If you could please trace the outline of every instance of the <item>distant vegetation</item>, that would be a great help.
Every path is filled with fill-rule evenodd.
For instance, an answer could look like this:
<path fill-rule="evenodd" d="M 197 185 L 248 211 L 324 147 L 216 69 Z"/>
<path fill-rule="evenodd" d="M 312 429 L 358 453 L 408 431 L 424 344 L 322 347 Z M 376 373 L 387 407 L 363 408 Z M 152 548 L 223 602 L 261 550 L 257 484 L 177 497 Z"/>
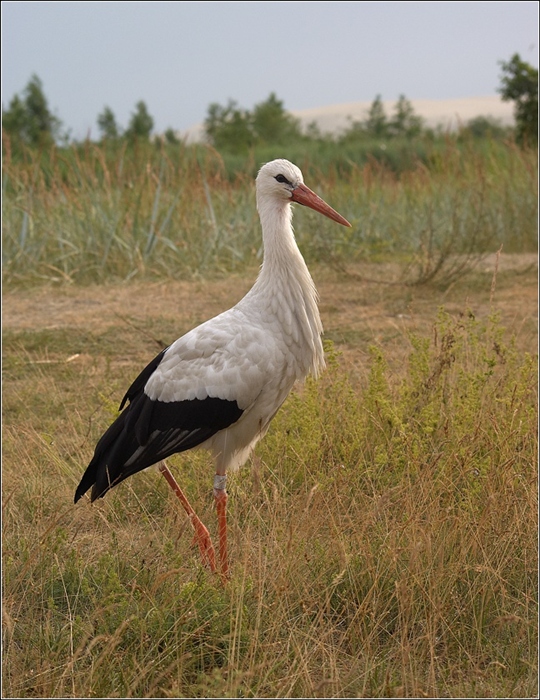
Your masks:
<path fill-rule="evenodd" d="M 232 154 L 247 153 L 254 148 L 263 148 L 270 145 L 283 147 L 300 142 L 332 142 L 334 147 L 360 141 L 367 142 L 377 139 L 406 139 L 410 141 L 420 138 L 443 136 L 435 130 L 426 129 L 421 118 L 415 114 L 410 102 L 403 94 L 398 98 L 393 115 L 386 115 L 380 94 L 376 96 L 364 121 L 353 121 L 341 135 L 321 134 L 316 122 L 302 130 L 300 121 L 287 112 L 274 92 L 266 100 L 256 105 L 252 111 L 242 108 L 232 99 L 224 106 L 214 103 L 209 105 L 204 125 L 207 142 L 221 152 Z M 69 133 L 62 131 L 62 121 L 51 113 L 40 78 L 34 74 L 20 96 L 15 94 L 6 110 L 3 109 L 3 131 L 9 138 L 12 151 L 17 153 L 24 146 L 41 147 L 55 143 L 69 143 Z M 531 145 L 537 142 L 538 128 L 538 71 L 515 54 L 509 61 L 500 63 L 502 70 L 500 92 L 503 100 L 515 101 L 516 135 L 517 142 Z M 143 100 L 137 103 L 127 128 L 123 130 L 117 123 L 113 110 L 107 105 L 97 117 L 100 141 L 110 143 L 123 139 L 129 142 L 150 140 L 155 122 Z M 462 130 L 475 137 L 494 136 L 508 136 L 508 132 L 497 121 L 482 116 L 470 121 Z M 174 129 L 168 128 L 161 138 L 169 144 L 176 144 L 179 140 Z"/>
<path fill-rule="evenodd" d="M 427 129 L 403 94 L 388 116 L 378 94 L 364 120 L 354 122 L 340 135 L 322 134 L 314 123 L 304 130 L 274 93 L 249 111 L 231 101 L 226 105 L 210 104 L 205 122 L 207 143 L 186 145 L 170 127 L 161 138 L 152 137 L 154 121 L 144 101 L 137 102 L 126 130 L 119 125 L 111 108 L 106 106 L 98 116 L 99 141 L 70 142 L 59 118 L 50 111 L 40 78 L 34 75 L 20 96 L 16 94 L 3 114 L 3 280 L 16 284 L 49 280 L 83 282 L 138 276 L 213 274 L 259 263 L 258 222 L 253 194 L 253 178 L 262 162 L 284 156 L 297 163 L 311 183 L 354 224 L 349 232 L 319 219 L 314 234 L 300 244 L 310 263 L 320 260 L 340 266 L 344 261 L 397 255 L 404 264 L 406 285 L 437 280 L 450 282 L 474 256 L 503 247 L 506 252 L 536 250 L 537 244 L 537 115 L 537 72 L 516 56 L 503 65 L 501 95 L 516 102 L 517 130 L 507 129 L 484 116 L 473 119 L 455 134 Z M 301 209 L 296 213 L 300 221 L 312 214 Z"/>
<path fill-rule="evenodd" d="M 518 142 L 533 144 L 538 142 L 538 70 L 524 62 L 516 52 L 508 62 L 501 62 L 502 71 L 500 91 L 503 100 L 515 102 L 516 135 Z"/>

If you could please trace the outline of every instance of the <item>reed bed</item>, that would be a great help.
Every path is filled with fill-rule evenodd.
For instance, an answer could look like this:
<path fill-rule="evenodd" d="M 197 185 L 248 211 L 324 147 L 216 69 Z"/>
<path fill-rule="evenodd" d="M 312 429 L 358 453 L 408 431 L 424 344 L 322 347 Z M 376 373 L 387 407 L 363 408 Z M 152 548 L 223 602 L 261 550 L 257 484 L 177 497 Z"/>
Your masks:
<path fill-rule="evenodd" d="M 3 198 L 3 267 L 5 284 L 34 284 L 46 281 L 78 283 L 164 276 L 185 279 L 242 270 L 261 261 L 261 242 L 252 181 L 260 162 L 255 154 L 232 167 L 210 148 L 154 145 L 106 147 L 90 143 L 83 148 L 29 152 L 24 159 L 11 160 L 8 147 L 4 161 Z M 460 265 L 503 245 L 506 252 L 528 252 L 536 249 L 537 191 L 537 153 L 494 141 L 481 147 L 450 140 L 421 159 L 410 158 L 410 167 L 398 173 L 377 159 L 323 161 L 317 168 L 304 152 L 295 159 L 305 172 L 306 180 L 350 220 L 354 227 L 348 231 L 299 207 L 296 212 L 299 241 L 308 262 L 330 261 L 336 264 L 377 256 L 403 260 L 409 283 L 425 282 L 437 275 L 448 281 L 460 271 Z M 284 155 L 268 151 L 259 156 Z"/>

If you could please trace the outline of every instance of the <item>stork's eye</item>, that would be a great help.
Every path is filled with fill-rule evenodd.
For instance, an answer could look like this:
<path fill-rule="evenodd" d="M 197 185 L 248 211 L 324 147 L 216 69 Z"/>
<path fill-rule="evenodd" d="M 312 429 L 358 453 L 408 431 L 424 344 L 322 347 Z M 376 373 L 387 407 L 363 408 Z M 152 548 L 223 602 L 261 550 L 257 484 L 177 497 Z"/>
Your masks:
<path fill-rule="evenodd" d="M 275 177 L 276 181 L 283 184 L 288 184 L 286 185 L 292 186 L 292 184 L 284 175 L 280 174 L 276 176 Z"/>

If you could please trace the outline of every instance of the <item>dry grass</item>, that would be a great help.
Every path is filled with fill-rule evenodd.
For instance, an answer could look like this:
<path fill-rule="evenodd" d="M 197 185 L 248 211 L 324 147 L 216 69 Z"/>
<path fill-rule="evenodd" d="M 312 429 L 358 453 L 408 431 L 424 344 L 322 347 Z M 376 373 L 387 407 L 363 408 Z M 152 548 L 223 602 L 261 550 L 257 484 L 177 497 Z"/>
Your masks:
<path fill-rule="evenodd" d="M 424 696 L 529 697 L 537 696 L 537 519 L 536 270 L 500 272 L 494 290 L 492 273 L 476 272 L 460 288 L 414 290 L 336 278 L 329 271 L 319 273 L 324 322 L 341 355 L 330 348 L 328 373 L 289 398 L 251 464 L 229 479 L 232 579 L 226 589 L 200 565 L 186 521 L 164 481 L 153 472 L 136 475 L 96 504 L 72 504 L 73 492 L 100 433 L 106 427 L 127 384 L 157 347 L 154 338 L 169 341 L 192 325 L 234 302 L 251 282 L 246 276 L 233 281 L 74 288 L 40 288 L 5 295 L 3 524 L 4 598 L 3 693 L 5 697 L 420 697 Z M 212 469 L 204 453 L 171 459 L 177 477 L 213 533 Z M 451 313 L 435 311 L 443 302 Z"/>

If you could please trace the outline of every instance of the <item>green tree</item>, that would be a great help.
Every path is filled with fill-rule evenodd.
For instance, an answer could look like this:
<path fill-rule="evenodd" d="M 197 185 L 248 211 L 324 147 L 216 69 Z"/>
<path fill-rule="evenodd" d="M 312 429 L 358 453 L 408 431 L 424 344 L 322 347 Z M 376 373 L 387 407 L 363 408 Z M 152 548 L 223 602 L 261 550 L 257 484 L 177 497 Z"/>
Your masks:
<path fill-rule="evenodd" d="M 61 121 L 50 111 L 40 78 L 33 74 L 23 92 L 22 100 L 17 94 L 12 98 L 8 110 L 2 112 L 3 127 L 7 133 L 29 146 L 41 146 L 53 143 L 60 137 Z"/>
<path fill-rule="evenodd" d="M 370 136 L 367 131 L 365 121 L 357 120 L 353 120 L 349 115 L 348 120 L 348 126 L 339 137 L 339 143 L 352 143 L 369 139 Z"/>
<path fill-rule="evenodd" d="M 480 115 L 468 121 L 461 133 L 462 136 L 470 135 L 475 138 L 501 138 L 505 135 L 507 131 L 499 120 L 495 119 L 492 117 Z"/>
<path fill-rule="evenodd" d="M 170 127 L 165 130 L 164 135 L 164 139 L 166 143 L 172 145 L 176 145 L 180 143 L 180 140 L 177 135 L 173 128 Z"/>
<path fill-rule="evenodd" d="M 253 131 L 251 125 L 251 115 L 239 107 L 235 101 L 230 100 L 226 106 L 222 106 L 217 103 L 210 104 L 204 124 L 206 136 L 210 143 L 218 150 L 223 149 L 233 152 L 239 152 L 246 151 L 253 143 Z"/>
<path fill-rule="evenodd" d="M 275 93 L 271 93 L 266 100 L 256 105 L 251 113 L 241 108 L 231 99 L 225 107 L 213 102 L 209 107 L 204 125 L 207 139 L 215 148 L 237 153 L 244 152 L 254 145 L 265 144 L 283 145 L 301 136 L 300 122 L 284 109 L 283 102 L 276 97 Z"/>
<path fill-rule="evenodd" d="M 255 138 L 258 143 L 271 144 L 285 144 L 296 138 L 301 137 L 300 122 L 284 109 L 283 102 L 272 92 L 269 96 L 266 101 L 262 102 L 255 106 L 251 119 L 251 123 Z"/>
<path fill-rule="evenodd" d="M 380 95 L 377 95 L 370 107 L 367 119 L 365 123 L 365 127 L 369 134 L 378 137 L 382 137 L 388 135 L 388 123 Z"/>
<path fill-rule="evenodd" d="M 101 133 L 101 138 L 107 140 L 116 140 L 120 135 L 120 131 L 118 127 L 114 113 L 107 105 L 97 119 L 98 126 Z"/>
<path fill-rule="evenodd" d="M 2 126 L 5 131 L 12 136 L 16 136 L 26 141 L 27 116 L 25 104 L 17 94 L 15 94 L 11 101 L 7 110 L 3 110 L 2 117 Z"/>
<path fill-rule="evenodd" d="M 152 131 L 154 126 L 154 121 L 150 114 L 144 101 L 139 101 L 136 105 L 135 111 L 131 116 L 130 122 L 126 134 L 131 140 L 149 140 Z"/>
<path fill-rule="evenodd" d="M 48 102 L 43 90 L 42 81 L 34 73 L 25 89 L 24 94 L 24 101 L 26 109 L 28 136 L 29 142 L 33 145 L 38 145 L 50 143 L 60 136 L 61 121 L 52 114 L 48 106 Z"/>
<path fill-rule="evenodd" d="M 538 71 L 520 58 L 519 54 L 515 53 L 508 62 L 501 61 L 500 64 L 502 68 L 501 85 L 498 89 L 504 101 L 515 101 L 514 111 L 516 122 L 516 137 L 519 143 L 538 143 Z"/>
<path fill-rule="evenodd" d="M 400 95 L 399 99 L 395 106 L 395 113 L 388 125 L 391 134 L 397 136 L 403 136 L 409 138 L 417 136 L 421 133 L 423 125 L 423 121 L 421 117 L 415 114 L 412 104 L 404 95 Z"/>

